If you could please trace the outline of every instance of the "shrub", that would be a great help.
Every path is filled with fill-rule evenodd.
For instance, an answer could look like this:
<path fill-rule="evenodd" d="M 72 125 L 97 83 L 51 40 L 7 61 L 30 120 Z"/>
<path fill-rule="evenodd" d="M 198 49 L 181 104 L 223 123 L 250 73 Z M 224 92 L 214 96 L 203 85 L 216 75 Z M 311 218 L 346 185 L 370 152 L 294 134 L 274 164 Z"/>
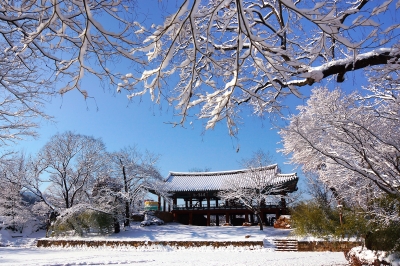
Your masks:
<path fill-rule="evenodd" d="M 365 241 L 365 245 L 368 249 L 372 250 L 389 251 L 395 251 L 400 252 L 400 222 L 392 222 L 391 224 L 383 226 L 378 226 L 372 231 L 367 234 Z"/>
<path fill-rule="evenodd" d="M 109 234 L 114 232 L 114 220 L 112 215 L 102 212 L 90 209 L 86 209 L 86 210 L 67 213 L 61 216 L 52 226 L 52 236 L 66 235 L 68 234 L 84 236 L 90 234 L 98 234 L 102 235 Z"/>
<path fill-rule="evenodd" d="M 326 238 L 335 237 L 333 238 L 365 237 L 367 230 L 367 221 L 360 212 L 346 208 L 342 208 L 342 225 L 340 222 L 340 213 L 339 209 L 328 206 L 323 206 L 315 202 L 312 201 L 308 202 L 302 202 L 296 206 L 291 211 L 292 226 L 296 235 L 311 235 L 317 237 Z"/>

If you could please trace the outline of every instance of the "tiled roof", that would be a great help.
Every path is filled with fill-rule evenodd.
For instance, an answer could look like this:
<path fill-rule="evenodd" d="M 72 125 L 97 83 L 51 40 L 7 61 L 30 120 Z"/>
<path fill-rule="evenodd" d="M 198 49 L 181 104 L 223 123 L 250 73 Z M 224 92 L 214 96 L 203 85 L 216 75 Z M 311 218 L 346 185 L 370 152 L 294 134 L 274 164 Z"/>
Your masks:
<path fill-rule="evenodd" d="M 241 187 L 254 187 L 254 179 L 257 179 L 260 186 L 280 185 L 291 181 L 295 181 L 294 187 L 296 186 L 298 178 L 296 173 L 286 174 L 280 174 L 277 164 L 269 166 L 253 169 L 246 169 L 230 171 L 216 172 L 171 172 L 165 181 L 168 191 L 173 192 L 196 191 L 219 191 L 225 189 L 233 182 L 239 182 Z"/>

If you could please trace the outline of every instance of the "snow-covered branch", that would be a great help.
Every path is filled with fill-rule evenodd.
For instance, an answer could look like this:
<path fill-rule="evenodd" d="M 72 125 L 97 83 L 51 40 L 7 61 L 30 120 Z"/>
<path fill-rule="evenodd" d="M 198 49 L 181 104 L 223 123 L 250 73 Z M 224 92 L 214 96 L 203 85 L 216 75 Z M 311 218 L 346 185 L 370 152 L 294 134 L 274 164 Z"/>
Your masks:
<path fill-rule="evenodd" d="M 335 75 L 338 82 L 343 82 L 347 72 L 379 66 L 381 70 L 398 64 L 400 53 L 397 40 L 399 33 L 399 23 L 387 17 L 396 17 L 398 10 L 395 1 L 387 0 L 384 4 L 362 0 L 350 2 L 324 1 L 304 2 L 287 0 L 271 1 L 252 1 L 220 0 L 216 1 L 196 0 L 185 0 L 177 11 L 166 19 L 163 24 L 145 32 L 146 40 L 142 46 L 134 49 L 136 55 L 147 56 L 149 67 L 144 69 L 140 78 L 124 77 L 118 88 L 129 92 L 129 98 L 149 92 L 154 100 L 154 92 L 158 92 L 157 102 L 163 94 L 170 103 L 174 103 L 182 119 L 176 124 L 183 124 L 194 106 L 201 107 L 197 117 L 207 120 L 206 128 L 213 128 L 216 123 L 225 120 L 232 135 L 236 133 L 236 122 L 242 104 L 249 104 L 257 115 L 280 110 L 284 98 L 291 94 L 302 97 L 300 89 L 314 84 Z M 172 79 L 164 83 L 167 77 L 176 77 L 177 83 L 171 84 Z"/>
<path fill-rule="evenodd" d="M 305 171 L 317 171 L 325 182 L 333 187 L 343 187 L 342 183 L 348 187 L 344 190 L 349 191 L 371 183 L 378 192 L 400 198 L 400 136 L 397 129 L 398 125 L 398 117 L 400 110 L 399 101 L 388 98 L 367 98 L 355 93 L 347 95 L 338 90 L 330 92 L 326 89 L 313 90 L 313 94 L 306 106 L 299 106 L 299 114 L 291 117 L 289 126 L 280 132 L 284 142 L 283 152 L 292 155 L 292 161 L 302 165 Z M 398 91 L 395 87 L 392 92 L 397 98 Z M 355 185 L 350 189 L 351 184 Z"/>

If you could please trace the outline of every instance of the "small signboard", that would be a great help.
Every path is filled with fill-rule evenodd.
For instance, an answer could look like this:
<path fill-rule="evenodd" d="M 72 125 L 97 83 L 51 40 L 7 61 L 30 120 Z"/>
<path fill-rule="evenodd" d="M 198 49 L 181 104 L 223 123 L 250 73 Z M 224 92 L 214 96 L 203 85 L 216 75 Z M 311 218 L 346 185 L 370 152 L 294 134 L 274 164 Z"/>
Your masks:
<path fill-rule="evenodd" d="M 145 201 L 144 208 L 147 211 L 154 211 L 158 210 L 158 205 L 159 205 L 157 201 Z"/>

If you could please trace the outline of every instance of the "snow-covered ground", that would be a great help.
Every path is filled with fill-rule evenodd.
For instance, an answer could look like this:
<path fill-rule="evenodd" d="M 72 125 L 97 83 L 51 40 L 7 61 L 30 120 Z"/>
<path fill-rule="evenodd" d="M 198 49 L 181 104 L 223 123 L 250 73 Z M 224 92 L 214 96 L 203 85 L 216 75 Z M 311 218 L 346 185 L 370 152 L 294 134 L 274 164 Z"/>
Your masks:
<path fill-rule="evenodd" d="M 139 263 L 143 265 L 262 265 L 348 265 L 342 252 L 275 252 L 272 239 L 277 238 L 286 238 L 289 234 L 290 230 L 282 230 L 266 227 L 264 231 L 260 231 L 258 227 L 207 227 L 187 226 L 176 224 L 170 224 L 159 226 L 140 227 L 139 224 L 134 224 L 129 230 L 123 231 L 119 234 L 115 234 L 105 237 L 91 237 L 90 240 L 122 240 L 178 241 L 264 241 L 265 247 L 253 251 L 247 248 L 231 247 L 215 249 L 208 247 L 184 249 L 177 249 L 173 247 L 155 246 L 137 249 L 130 247 L 121 247 L 111 248 L 107 247 L 95 248 L 80 247 L 70 248 L 39 248 L 35 246 L 36 239 L 44 236 L 44 232 L 39 232 L 27 237 L 12 238 L 6 231 L 0 231 L 0 265 L 99 265 L 114 264 L 135 265 Z M 250 235 L 249 239 L 244 237 Z"/>

